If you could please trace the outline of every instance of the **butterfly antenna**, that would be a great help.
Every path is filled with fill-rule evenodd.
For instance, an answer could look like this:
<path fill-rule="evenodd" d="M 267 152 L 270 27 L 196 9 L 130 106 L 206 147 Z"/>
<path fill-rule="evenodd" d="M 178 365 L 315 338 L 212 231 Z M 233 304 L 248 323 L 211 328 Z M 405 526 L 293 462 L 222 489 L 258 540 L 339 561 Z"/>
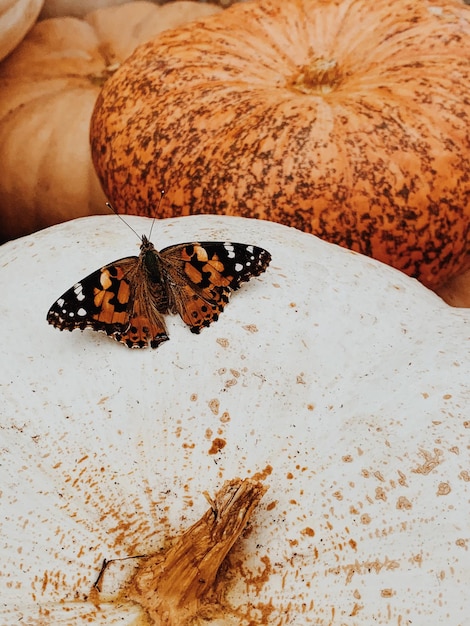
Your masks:
<path fill-rule="evenodd" d="M 161 193 L 160 197 L 156 210 L 156 214 L 152 222 L 150 230 L 148 237 L 149 240 L 151 240 L 151 237 L 156 218 L 160 213 L 159 209 L 163 198 L 165 194 L 165 190 L 161 190 L 160 195 Z"/>
<path fill-rule="evenodd" d="M 136 230 L 119 214 L 109 202 L 106 202 L 106 206 L 127 226 L 130 230 L 134 232 L 139 239 L 140 240 L 142 240 L 142 238 Z"/>

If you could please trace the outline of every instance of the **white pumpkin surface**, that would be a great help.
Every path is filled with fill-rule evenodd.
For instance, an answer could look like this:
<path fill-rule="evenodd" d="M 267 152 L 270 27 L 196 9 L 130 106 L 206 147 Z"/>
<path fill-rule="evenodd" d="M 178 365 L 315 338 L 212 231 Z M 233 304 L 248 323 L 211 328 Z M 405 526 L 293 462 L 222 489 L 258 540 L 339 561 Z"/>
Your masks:
<path fill-rule="evenodd" d="M 138 253 L 138 239 L 114 216 L 98 216 L 65 223 L 4 245 L 1 249 L 2 337 L 0 450 L 1 624 L 144 624 L 140 607 L 115 600 L 114 586 L 138 564 L 138 558 L 110 565 L 107 590 L 97 607 L 89 599 L 103 560 L 154 553 L 199 519 L 209 506 L 202 492 L 212 494 L 233 477 L 259 477 L 269 488 L 228 557 L 229 573 L 225 588 L 225 617 L 201 622 L 205 624 L 436 625 L 458 626 L 468 623 L 470 596 L 469 322 L 470 310 L 452 309 L 416 281 L 380 263 L 278 224 L 239 218 L 196 216 L 156 222 L 152 239 L 157 248 L 190 240 L 230 240 L 261 245 L 273 253 L 269 269 L 234 293 L 220 320 L 194 336 L 178 317 L 168 317 L 170 340 L 155 350 L 131 350 L 99 332 L 61 332 L 45 323 L 50 304 L 75 282 L 111 260 Z M 152 220 L 130 216 L 127 221 L 137 232 L 148 235 Z"/>
<path fill-rule="evenodd" d="M 39 14 L 44 3 L 44 0 L 0 0 L 0 60 L 6 57 L 21 41 L 26 34 L 34 24 Z"/>

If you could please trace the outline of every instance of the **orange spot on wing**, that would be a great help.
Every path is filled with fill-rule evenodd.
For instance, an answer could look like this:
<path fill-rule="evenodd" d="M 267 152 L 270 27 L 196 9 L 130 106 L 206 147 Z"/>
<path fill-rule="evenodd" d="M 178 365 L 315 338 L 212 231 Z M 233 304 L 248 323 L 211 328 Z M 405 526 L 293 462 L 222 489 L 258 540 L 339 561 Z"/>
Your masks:
<path fill-rule="evenodd" d="M 113 309 L 112 319 L 112 323 L 115 324 L 127 324 L 129 319 L 129 316 L 127 312 L 122 312 L 116 313 Z"/>
<path fill-rule="evenodd" d="M 102 286 L 104 290 L 108 290 L 112 285 L 112 280 L 110 276 L 109 271 L 105 270 L 102 270 L 100 276 L 100 283 Z"/>
<path fill-rule="evenodd" d="M 99 308 L 103 305 L 103 300 L 104 302 L 107 293 L 109 293 L 103 290 L 94 289 L 94 305 Z M 109 298 L 109 294 L 108 295 L 108 300 Z"/>
<path fill-rule="evenodd" d="M 139 345 L 142 347 L 152 340 L 158 337 L 167 339 L 165 327 L 162 322 L 156 319 L 152 321 L 146 316 L 142 314 L 135 314 L 130 320 L 129 327 L 125 333 L 121 336 L 120 341 L 124 343 L 135 345 Z"/>
<path fill-rule="evenodd" d="M 110 304 L 110 300 L 115 296 L 112 292 L 104 290 L 95 290 L 94 301 L 95 306 L 99 309 L 98 314 L 94 316 L 94 319 L 105 324 L 126 324 L 130 315 L 125 311 L 121 312 L 117 312 L 112 304 Z"/>
<path fill-rule="evenodd" d="M 181 317 L 186 324 L 193 328 L 207 325 L 218 318 L 219 313 L 223 312 L 224 304 L 218 297 L 218 294 L 213 294 L 217 300 L 211 303 L 207 302 L 193 291 L 189 285 L 184 288 L 180 302 L 178 306 L 178 311 Z"/>
<path fill-rule="evenodd" d="M 125 303 L 129 302 L 130 296 L 130 287 L 129 285 L 126 281 L 122 280 L 119 284 L 119 290 L 118 288 L 117 298 L 120 303 Z"/>
<path fill-rule="evenodd" d="M 222 263 L 212 264 L 206 264 L 203 269 L 205 273 L 206 272 L 210 274 L 210 282 L 215 286 L 228 286 L 233 278 L 232 276 L 225 276 L 220 272 L 223 272 L 224 267 Z"/>
<path fill-rule="evenodd" d="M 208 260 L 208 258 L 207 251 L 201 246 L 195 246 L 194 250 L 197 257 L 198 261 L 203 262 Z"/>
<path fill-rule="evenodd" d="M 189 263 L 188 262 L 185 266 L 185 273 L 188 277 L 193 283 L 198 284 L 202 281 L 202 276 L 200 272 L 194 266 Z"/>
<path fill-rule="evenodd" d="M 212 268 L 216 271 L 220 273 L 224 271 L 225 267 L 223 263 L 224 262 L 219 261 L 217 257 L 215 257 L 206 265 Z M 207 267 L 205 266 L 204 270 Z"/>

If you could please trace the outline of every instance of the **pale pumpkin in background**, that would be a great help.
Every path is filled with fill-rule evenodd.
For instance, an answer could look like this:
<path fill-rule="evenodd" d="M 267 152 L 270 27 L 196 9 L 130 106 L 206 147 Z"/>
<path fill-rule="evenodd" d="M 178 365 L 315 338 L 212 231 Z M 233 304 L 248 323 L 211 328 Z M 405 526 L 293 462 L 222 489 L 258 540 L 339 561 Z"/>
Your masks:
<path fill-rule="evenodd" d="M 45 0 L 39 19 L 69 15 L 72 16 L 82 17 L 91 11 L 110 6 L 124 4 L 126 0 Z M 225 7 L 237 0 L 212 0 L 212 4 L 216 4 Z M 153 2 L 161 5 L 166 4 L 169 0 L 155 0 Z M 196 0 L 199 2 L 206 2 L 206 0 Z"/>
<path fill-rule="evenodd" d="M 109 7 L 126 3 L 126 0 L 44 0 L 44 4 L 39 17 L 41 19 L 56 17 L 68 16 L 83 17 L 89 13 L 98 9 Z"/>
<path fill-rule="evenodd" d="M 161 31 L 201 16 L 220 11 L 219 7 L 195 2 L 176 2 L 160 7 L 149 2 L 134 2 L 93 12 L 82 20 L 69 17 L 51 19 L 38 22 L 19 47 L 0 66 L 0 226 L 0 236 L 3 241 L 73 217 L 107 211 L 103 194 L 91 161 L 89 142 L 89 128 L 91 113 L 101 86 L 106 79 L 137 45 L 153 37 Z"/>
<path fill-rule="evenodd" d="M 264 0 L 238 4 L 217 16 L 161 36 L 139 48 L 103 87 L 92 119 L 91 134 L 94 161 L 105 190 L 117 210 L 154 216 L 162 187 L 168 193 L 158 212 L 163 217 L 193 213 L 220 213 L 265 218 L 313 232 L 324 239 L 380 259 L 436 289 L 469 267 L 470 199 L 469 99 L 470 95 L 470 10 L 459 0 L 401 0 L 391 3 L 387 0 Z"/>
<path fill-rule="evenodd" d="M 0 0 L 0 60 L 7 56 L 19 43 L 34 24 L 44 2 L 44 0 Z"/>
<path fill-rule="evenodd" d="M 90 331 L 61 332 L 46 323 L 46 310 L 64 290 L 105 263 L 138 252 L 139 240 L 111 214 L 73 221 L 6 244 L 0 249 L 1 383 L 0 535 L 2 539 L 0 623 L 29 625 L 144 624 L 141 608 L 115 593 L 140 562 L 139 558 L 110 564 L 98 593 L 94 585 L 105 559 L 157 553 L 210 509 L 208 501 L 227 479 L 250 477 L 268 487 L 247 528 L 230 553 L 217 582 L 219 606 L 202 605 L 200 624 L 224 626 L 271 625 L 369 626 L 376 624 L 426 626 L 467 624 L 470 603 L 469 394 L 468 366 L 470 311 L 452 309 L 415 280 L 383 264 L 277 223 L 231 217 L 193 216 L 156 222 L 152 238 L 157 248 L 195 239 L 252 242 L 271 251 L 272 261 L 266 272 L 237 291 L 216 323 L 194 336 L 178 317 L 168 317 L 170 339 L 156 350 L 130 350 L 103 334 Z M 129 224 L 139 233 L 149 235 L 152 220 L 129 216 Z"/>

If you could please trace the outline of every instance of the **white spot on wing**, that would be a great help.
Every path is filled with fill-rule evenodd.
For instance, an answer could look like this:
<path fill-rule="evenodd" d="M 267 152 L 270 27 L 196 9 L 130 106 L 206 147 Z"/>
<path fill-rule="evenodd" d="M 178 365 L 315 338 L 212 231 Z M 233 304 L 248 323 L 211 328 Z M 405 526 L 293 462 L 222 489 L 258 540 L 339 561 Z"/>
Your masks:
<path fill-rule="evenodd" d="M 226 242 L 225 244 L 224 242 L 224 247 L 227 253 L 228 258 L 234 258 L 235 256 L 235 250 L 233 244 Z"/>
<path fill-rule="evenodd" d="M 82 284 L 81 283 L 77 283 L 74 287 L 73 289 L 75 294 L 78 301 L 81 301 L 85 299 L 83 292 Z"/>

